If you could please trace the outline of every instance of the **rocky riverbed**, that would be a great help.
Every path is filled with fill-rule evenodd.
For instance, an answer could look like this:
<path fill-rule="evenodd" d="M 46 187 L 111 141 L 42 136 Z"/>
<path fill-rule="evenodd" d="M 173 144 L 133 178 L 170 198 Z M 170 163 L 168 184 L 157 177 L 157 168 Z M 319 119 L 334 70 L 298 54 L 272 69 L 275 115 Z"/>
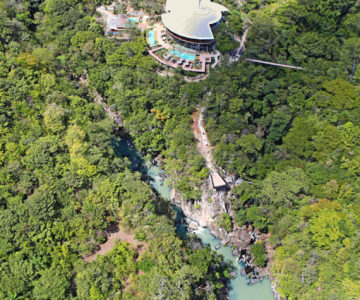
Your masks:
<path fill-rule="evenodd" d="M 232 250 L 232 255 L 237 257 L 238 262 L 244 264 L 244 270 L 243 275 L 250 279 L 249 284 L 254 284 L 266 277 L 270 277 L 269 268 L 258 268 L 253 265 L 253 258 L 250 253 L 251 244 L 259 240 L 267 241 L 268 235 L 262 233 L 251 225 L 248 226 L 244 225 L 240 227 L 235 225 L 232 231 L 228 233 L 217 224 L 217 219 L 223 212 L 230 213 L 231 207 L 227 198 L 227 191 L 219 192 L 210 189 L 209 185 L 203 185 L 203 192 L 201 200 L 194 203 L 182 200 L 180 195 L 173 189 L 170 196 L 172 203 L 180 207 L 186 217 L 188 224 L 189 231 L 195 231 L 201 228 L 208 228 L 213 236 L 221 240 L 215 248 L 216 250 L 223 246 L 229 246 Z"/>
<path fill-rule="evenodd" d="M 204 184 L 202 188 L 203 192 L 200 200 L 193 203 L 181 200 L 180 194 L 170 188 L 165 179 L 166 175 L 162 169 L 155 165 L 162 165 L 160 156 L 156 162 L 145 162 L 129 140 L 124 138 L 119 141 L 114 140 L 112 143 L 117 154 L 122 156 L 126 156 L 130 159 L 133 169 L 142 171 L 150 180 L 150 182 L 156 192 L 164 199 L 171 200 L 174 205 L 174 209 L 179 212 L 179 224 L 178 233 L 182 235 L 189 231 L 194 231 L 199 238 L 201 238 L 203 244 L 211 244 L 211 246 L 217 253 L 222 254 L 227 261 L 230 261 L 234 268 L 233 279 L 229 281 L 228 292 L 224 291 L 222 299 L 227 299 L 229 294 L 231 300 L 244 299 L 249 300 L 253 299 L 272 300 L 274 299 L 271 293 L 270 281 L 266 280 L 252 287 L 248 286 L 249 280 L 242 276 L 240 277 L 242 266 L 239 262 L 239 258 L 242 248 L 239 246 L 248 247 L 247 243 L 251 240 L 251 228 L 238 228 L 228 235 L 225 231 L 218 226 L 216 220 L 222 213 L 227 212 L 231 213 L 231 207 L 227 200 L 227 191 L 218 192 L 211 188 L 210 181 Z M 201 243 L 195 239 L 190 241 L 194 247 L 202 247 Z M 211 232 L 207 229 L 202 227 L 210 228 Z M 221 240 L 215 238 L 215 236 L 221 238 Z M 216 249 L 217 245 L 221 248 Z M 229 246 L 222 246 L 226 244 Z"/>

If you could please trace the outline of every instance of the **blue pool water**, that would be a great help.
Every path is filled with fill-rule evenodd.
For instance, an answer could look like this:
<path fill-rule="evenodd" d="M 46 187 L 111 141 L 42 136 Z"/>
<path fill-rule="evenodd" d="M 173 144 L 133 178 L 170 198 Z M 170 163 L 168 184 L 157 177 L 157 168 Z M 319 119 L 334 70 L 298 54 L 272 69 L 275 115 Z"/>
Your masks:
<path fill-rule="evenodd" d="M 156 45 L 155 36 L 155 32 L 152 30 L 151 29 L 148 33 L 148 40 L 151 47 L 155 47 Z"/>
<path fill-rule="evenodd" d="M 136 23 L 139 22 L 139 18 L 137 17 L 129 17 L 129 21 L 132 23 Z"/>
<path fill-rule="evenodd" d="M 171 54 L 177 57 L 181 57 L 180 58 L 192 61 L 195 60 L 195 55 L 190 54 L 188 53 L 182 52 L 178 50 L 174 49 L 169 51 L 170 53 Z"/>

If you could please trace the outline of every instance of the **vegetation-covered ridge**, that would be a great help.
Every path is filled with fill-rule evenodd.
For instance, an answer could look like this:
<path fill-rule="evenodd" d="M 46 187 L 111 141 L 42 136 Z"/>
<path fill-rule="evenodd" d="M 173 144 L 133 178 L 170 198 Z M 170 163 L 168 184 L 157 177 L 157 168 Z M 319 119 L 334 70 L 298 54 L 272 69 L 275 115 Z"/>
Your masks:
<path fill-rule="evenodd" d="M 164 95 L 160 96 L 160 87 L 165 82 L 152 73 L 154 61 L 146 56 L 144 42 L 136 33 L 133 42 L 122 43 L 104 37 L 102 28 L 92 16 L 95 8 L 101 1 L 52 0 L 15 2 L 0 1 L 0 195 L 0 299 L 152 299 L 156 298 L 181 299 L 214 298 L 224 286 L 224 280 L 229 277 L 226 265 L 208 248 L 193 250 L 175 234 L 174 213 L 167 203 L 155 198 L 152 190 L 141 178 L 141 174 L 130 171 L 128 159 L 116 157 L 112 144 L 114 124 L 99 105 L 94 103 L 92 87 L 102 94 L 113 108 L 123 112 L 128 126 L 138 137 L 135 141 L 140 150 L 149 149 L 149 153 L 159 153 L 165 146 L 165 120 L 176 114 L 168 102 L 173 93 L 181 94 L 175 80 L 164 89 Z M 137 239 L 147 243 L 146 249 L 140 257 L 127 243 L 118 243 L 107 256 L 100 256 L 88 264 L 81 257 L 91 254 L 106 239 L 105 230 L 118 222 L 126 230 L 134 232 Z M 189 110 L 178 110 L 177 118 L 184 121 L 177 123 L 175 117 L 167 126 L 167 132 L 186 134 L 179 129 L 186 124 L 186 115 Z M 87 70 L 91 88 L 79 84 L 79 78 Z M 174 98 L 174 103 L 180 99 L 189 100 L 184 91 L 181 98 Z"/>
<path fill-rule="evenodd" d="M 129 43 L 105 38 L 102 26 L 95 21 L 94 8 L 109 1 L 54 0 L 17 2 L 2 0 L 0 4 L 0 189 L 0 284 L 0 298 L 52 298 L 109 299 L 156 298 L 179 299 L 214 298 L 228 275 L 225 266 L 208 249 L 192 250 L 176 236 L 168 204 L 153 198 L 153 193 L 137 173 L 130 172 L 128 160 L 116 157 L 110 142 L 114 125 L 99 106 L 94 103 L 89 89 L 96 89 L 112 109 L 121 113 L 138 149 L 152 157 L 161 155 L 173 186 L 188 200 L 199 199 L 201 182 L 209 175 L 204 160 L 197 151 L 191 129 L 191 114 L 197 104 L 207 108 L 207 131 L 215 148 L 216 163 L 229 172 L 254 183 L 241 185 L 235 190 L 232 205 L 237 212 L 235 220 L 223 216 L 227 228 L 231 228 L 231 222 L 248 223 L 270 233 L 275 250 L 272 272 L 281 295 L 290 299 L 357 299 L 360 286 L 359 197 L 360 117 L 359 103 L 360 5 L 354 0 L 247 1 L 242 7 L 234 0 L 221 1 L 233 12 L 220 30 L 226 32 L 222 45 L 225 58 L 219 68 L 212 71 L 208 79 L 200 83 L 186 83 L 180 73 L 167 78 L 156 75 L 157 64 L 146 54 L 145 39 L 135 30 Z M 103 242 L 105 228 L 117 221 L 126 229 L 135 231 L 137 238 L 149 244 L 141 258 L 127 244 L 118 244 L 109 255 L 86 264 L 81 257 L 92 252 L 97 244 Z M 235 47 L 230 36 L 241 34 L 243 22 L 252 21 L 244 56 L 302 66 L 306 71 L 295 71 L 272 67 L 252 65 L 242 61 L 227 66 L 226 53 Z M 152 13 L 161 11 L 160 1 L 136 1 L 135 5 Z M 259 245 L 252 248 L 257 265 L 265 264 L 263 247 Z M 89 90 L 77 82 L 85 70 L 88 75 Z"/>
<path fill-rule="evenodd" d="M 275 250 L 272 265 L 272 273 L 281 296 L 291 299 L 358 299 L 360 286 L 360 253 L 359 244 L 360 198 L 358 161 L 359 157 L 360 109 L 359 69 L 360 47 L 360 3 L 356 1 L 262 1 L 259 9 L 250 12 L 252 25 L 249 31 L 244 56 L 302 66 L 305 71 L 294 71 L 268 66 L 251 65 L 241 61 L 230 67 L 224 64 L 212 74 L 202 86 L 207 92 L 202 100 L 207 109 L 207 128 L 212 144 L 216 145 L 214 155 L 218 164 L 230 173 L 248 180 L 254 184 L 244 183 L 234 189 L 233 207 L 238 213 L 233 221 L 239 224 L 250 223 L 263 231 L 272 233 L 270 240 Z M 264 264 L 261 258 L 257 264 Z"/>

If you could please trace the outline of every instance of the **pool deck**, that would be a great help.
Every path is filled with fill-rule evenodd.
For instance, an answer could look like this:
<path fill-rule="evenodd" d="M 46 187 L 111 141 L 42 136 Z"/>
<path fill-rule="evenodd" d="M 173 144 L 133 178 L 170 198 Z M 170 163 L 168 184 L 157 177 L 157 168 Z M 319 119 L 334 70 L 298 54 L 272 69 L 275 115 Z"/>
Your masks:
<path fill-rule="evenodd" d="M 160 63 L 164 65 L 168 66 L 172 68 L 177 68 L 178 66 L 178 64 L 177 63 L 173 63 L 169 61 L 167 61 L 161 58 L 155 54 L 155 52 L 165 48 L 163 47 L 165 46 L 159 46 L 156 48 L 152 49 L 148 48 L 148 53 Z"/>
<path fill-rule="evenodd" d="M 206 52 L 202 52 L 191 49 L 187 52 L 186 51 L 187 49 L 183 47 L 178 47 L 179 49 L 170 44 L 165 40 L 160 39 L 161 33 L 166 31 L 162 24 L 158 23 L 150 30 L 154 30 L 155 40 L 157 46 L 151 47 L 147 35 L 147 40 L 149 45 L 148 50 L 149 54 L 154 58 L 160 63 L 171 68 L 176 68 L 181 67 L 185 71 L 189 71 L 199 73 L 206 73 L 208 64 L 211 64 L 212 58 L 214 55 Z M 185 64 L 177 64 L 180 57 L 169 52 L 174 50 L 186 53 L 188 53 L 196 58 L 192 60 L 186 60 L 190 63 L 186 66 Z M 168 53 L 172 58 L 176 59 L 176 62 L 163 58 L 156 54 L 157 50 L 158 51 L 162 49 L 167 49 Z M 215 63 L 212 67 L 217 64 L 217 59 L 215 59 Z M 194 66 L 199 63 L 199 68 Z"/>
<path fill-rule="evenodd" d="M 151 49 L 149 48 L 147 49 L 149 54 L 160 63 L 169 67 L 173 68 L 177 68 L 181 66 L 183 70 L 188 71 L 190 71 L 200 73 L 205 73 L 206 71 L 206 65 L 208 62 L 207 60 L 210 56 L 210 63 L 211 61 L 211 55 L 209 54 L 200 54 L 200 58 L 201 68 L 199 69 L 194 67 L 194 63 L 190 63 L 189 66 L 181 65 L 180 66 L 177 62 L 172 62 L 164 59 L 154 53 L 162 49 L 167 49 L 163 46 L 158 46 L 158 47 Z"/>

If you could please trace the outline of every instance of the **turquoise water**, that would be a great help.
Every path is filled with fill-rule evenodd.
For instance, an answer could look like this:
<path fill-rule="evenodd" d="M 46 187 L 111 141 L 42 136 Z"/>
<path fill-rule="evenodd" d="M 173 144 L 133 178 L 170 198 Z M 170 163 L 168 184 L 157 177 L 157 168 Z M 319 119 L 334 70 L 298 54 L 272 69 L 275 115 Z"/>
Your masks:
<path fill-rule="evenodd" d="M 112 139 L 111 142 L 117 156 L 122 157 L 127 157 L 130 162 L 130 168 L 134 171 L 138 171 L 145 175 L 149 177 L 151 184 L 156 191 L 163 199 L 170 200 L 170 187 L 165 181 L 166 177 L 165 175 L 165 171 L 158 167 L 154 165 L 149 161 L 144 161 L 141 155 L 130 141 L 130 140 L 126 138 L 120 139 Z"/>
<path fill-rule="evenodd" d="M 129 139 L 125 138 L 117 139 L 119 138 L 114 138 L 112 139 L 111 140 L 111 144 L 114 150 L 116 155 L 119 157 L 125 157 L 129 159 L 130 164 L 130 168 L 134 171 L 138 171 L 142 173 L 146 173 L 146 169 L 144 161 L 142 157 L 135 147 L 134 146 Z"/>
<path fill-rule="evenodd" d="M 148 40 L 151 47 L 155 47 L 156 45 L 155 36 L 155 32 L 153 30 L 149 30 L 151 31 L 148 31 Z"/>
<path fill-rule="evenodd" d="M 169 53 L 177 57 L 179 57 L 183 59 L 190 60 L 192 61 L 195 60 L 196 56 L 188 53 L 182 52 L 176 49 L 168 51 L 171 52 Z"/>
<path fill-rule="evenodd" d="M 209 244 L 213 250 L 219 254 L 223 255 L 225 260 L 230 262 L 234 266 L 238 276 L 230 281 L 229 290 L 229 295 L 231 300 L 275 300 L 271 288 L 271 284 L 268 279 L 264 279 L 263 281 L 251 286 L 247 285 L 248 281 L 246 278 L 240 275 L 242 267 L 237 261 L 237 257 L 232 256 L 232 249 L 228 247 L 221 246 L 221 248 L 217 250 L 215 248 L 220 242 L 220 240 L 215 238 L 210 232 L 207 228 L 201 228 L 194 232 L 201 240 L 203 244 Z"/>
<path fill-rule="evenodd" d="M 242 267 L 237 261 L 237 257 L 232 256 L 232 248 L 223 246 L 217 250 L 215 248 L 220 242 L 220 240 L 211 235 L 209 230 L 205 228 L 200 228 L 195 233 L 201 240 L 203 244 L 209 244 L 214 251 L 223 255 L 225 260 L 230 262 L 234 266 L 235 270 L 238 274 L 237 278 L 230 281 L 229 288 L 229 292 L 230 300 L 275 300 L 271 290 L 270 280 L 266 279 L 261 282 L 251 286 L 247 285 L 248 280 L 240 275 Z M 130 166 L 133 171 L 139 171 L 150 178 L 150 183 L 156 192 L 164 199 L 170 200 L 170 187 L 166 182 L 166 175 L 164 170 L 154 165 L 149 161 L 144 161 L 140 154 L 128 138 L 117 139 L 113 138 L 111 142 L 117 156 L 122 157 L 127 157 L 130 162 Z M 186 228 L 178 222 L 177 227 L 177 232 L 184 237 L 186 236 Z M 174 209 L 177 214 L 177 222 L 182 218 L 182 212 L 181 208 L 174 206 Z"/>
<path fill-rule="evenodd" d="M 129 21 L 132 23 L 138 23 L 139 22 L 139 18 L 137 17 L 129 17 Z"/>
<path fill-rule="evenodd" d="M 151 179 L 151 184 L 153 187 L 163 199 L 170 200 L 170 186 L 165 183 L 165 171 L 160 168 L 157 166 L 152 165 L 151 162 L 147 161 L 146 164 L 148 168 L 147 169 L 147 174 Z"/>

